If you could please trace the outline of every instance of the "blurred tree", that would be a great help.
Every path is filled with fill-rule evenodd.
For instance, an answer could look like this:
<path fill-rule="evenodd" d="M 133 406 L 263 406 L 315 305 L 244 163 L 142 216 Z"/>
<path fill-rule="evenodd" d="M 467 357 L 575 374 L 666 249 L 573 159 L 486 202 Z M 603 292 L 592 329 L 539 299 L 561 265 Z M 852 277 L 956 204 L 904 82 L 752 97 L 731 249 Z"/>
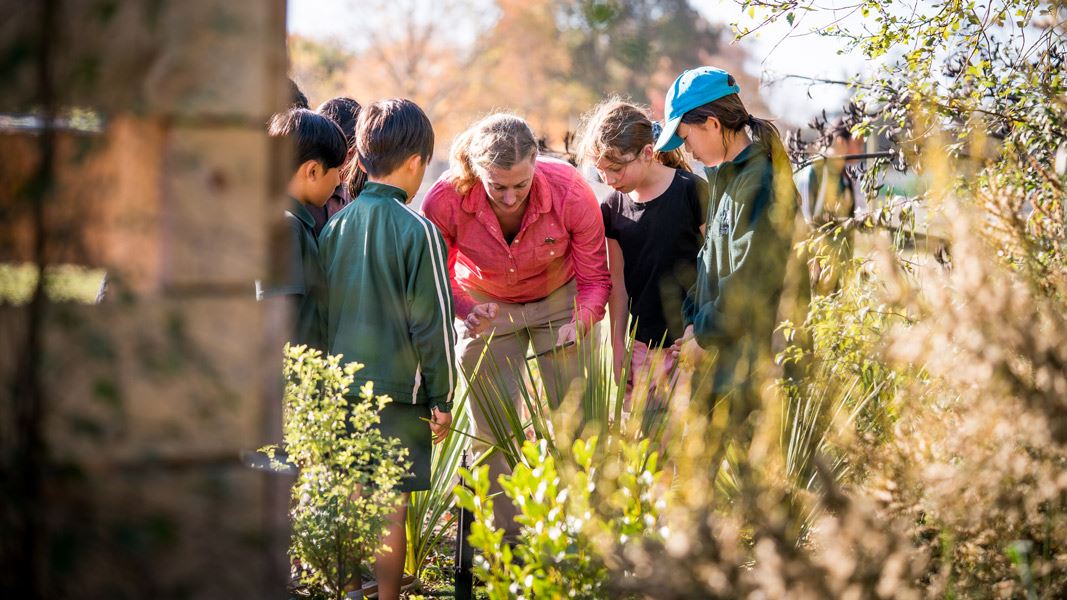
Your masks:
<path fill-rule="evenodd" d="M 709 62 L 722 46 L 723 28 L 707 23 L 686 0 L 565 0 L 561 9 L 563 36 L 574 62 L 572 75 L 584 82 L 599 96 L 618 93 L 640 100 L 653 95 L 650 87 L 659 71 L 676 74 L 682 70 Z M 662 93 L 662 86 L 652 85 L 656 92 Z"/>
<path fill-rule="evenodd" d="M 354 58 L 354 54 L 339 43 L 331 43 L 294 34 L 289 36 L 289 48 L 292 76 L 304 93 L 308 95 L 313 108 L 326 99 L 343 94 L 347 72 Z"/>
<path fill-rule="evenodd" d="M 488 42 L 478 64 L 478 73 L 469 79 L 480 92 L 472 95 L 474 112 L 481 113 L 496 109 L 511 110 L 527 119 L 538 133 L 554 140 L 560 140 L 564 133 L 573 127 L 573 120 L 596 99 L 584 81 L 573 76 L 571 51 L 560 42 L 559 3 L 554 0 L 499 0 L 500 18 L 485 35 Z"/>
<path fill-rule="evenodd" d="M 490 1 L 478 0 L 361 0 L 352 4 L 361 21 L 372 14 L 375 26 L 363 28 L 367 39 L 359 54 L 357 77 L 373 88 L 379 86 L 389 91 L 389 95 L 405 97 L 417 101 L 432 119 L 446 106 L 448 98 L 466 83 L 464 79 L 455 75 L 465 72 L 482 52 L 485 40 L 480 34 L 496 18 Z"/>
<path fill-rule="evenodd" d="M 579 117 L 601 99 L 616 93 L 652 105 L 655 116 L 661 116 L 664 93 L 681 70 L 708 63 L 726 68 L 739 79 L 746 103 L 760 114 L 767 114 L 758 97 L 759 81 L 743 72 L 744 50 L 724 43 L 724 28 L 707 22 L 684 0 L 407 0 L 375 0 L 351 4 L 351 20 L 362 21 L 373 14 L 376 27 L 363 29 L 366 37 L 346 41 L 353 49 L 330 52 L 309 40 L 297 38 L 290 44 L 295 79 L 316 102 L 344 93 L 362 102 L 400 95 L 420 103 L 435 125 L 441 157 L 450 139 L 478 116 L 496 109 L 511 110 L 525 117 L 553 148 L 562 149 L 563 135 L 576 128 Z M 339 62 L 346 62 L 343 76 L 337 76 Z"/>
<path fill-rule="evenodd" d="M 499 0 L 500 18 L 486 36 L 486 52 L 478 63 L 488 93 L 475 96 L 475 101 L 486 108 L 511 107 L 528 118 L 533 126 L 557 147 L 566 131 L 573 131 L 581 114 L 609 95 L 621 95 L 651 105 L 655 116 L 661 118 L 664 93 L 681 70 L 711 63 L 732 72 L 741 85 L 746 104 L 759 114 L 768 113 L 758 96 L 759 80 L 743 72 L 744 50 L 724 43 L 725 28 L 706 22 L 686 0 Z"/>

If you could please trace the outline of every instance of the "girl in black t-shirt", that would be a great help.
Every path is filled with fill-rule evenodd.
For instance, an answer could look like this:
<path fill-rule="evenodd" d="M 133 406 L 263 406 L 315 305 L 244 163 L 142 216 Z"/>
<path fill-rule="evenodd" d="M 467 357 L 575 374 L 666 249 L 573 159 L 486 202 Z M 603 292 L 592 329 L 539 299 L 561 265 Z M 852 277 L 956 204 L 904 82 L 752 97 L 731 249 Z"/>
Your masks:
<path fill-rule="evenodd" d="M 615 376 L 620 379 L 627 353 L 626 342 L 631 331 L 634 337 L 625 411 L 629 412 L 630 396 L 635 383 L 652 390 L 668 378 L 673 368 L 673 360 L 665 350 L 683 333 L 682 303 L 695 280 L 697 255 L 703 243 L 708 192 L 705 181 L 692 173 L 681 149 L 663 153 L 652 150 L 660 125 L 651 120 L 646 109 L 616 98 L 598 105 L 585 120 L 579 154 L 580 160 L 594 168 L 604 183 L 615 190 L 601 201 L 613 285 L 609 305 Z"/>

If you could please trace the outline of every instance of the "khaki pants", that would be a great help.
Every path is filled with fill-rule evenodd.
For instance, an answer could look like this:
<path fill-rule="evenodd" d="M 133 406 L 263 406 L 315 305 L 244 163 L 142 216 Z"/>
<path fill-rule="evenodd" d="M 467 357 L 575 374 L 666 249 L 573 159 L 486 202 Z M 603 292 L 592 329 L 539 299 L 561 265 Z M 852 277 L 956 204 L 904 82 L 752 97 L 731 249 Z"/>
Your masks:
<path fill-rule="evenodd" d="M 556 344 L 559 328 L 572 320 L 577 284 L 572 280 L 542 300 L 523 304 L 506 303 L 476 292 L 469 292 L 478 303 L 496 302 L 499 309 L 489 328 L 476 339 L 464 339 L 459 343 L 458 352 L 462 367 L 471 385 L 470 407 L 479 437 L 497 442 L 485 414 L 480 407 L 492 403 L 509 402 L 520 416 L 525 410 L 520 386 L 527 385 L 529 374 L 527 359 L 528 353 L 539 353 L 552 349 Z M 537 358 L 537 364 L 550 408 L 558 406 L 580 371 L 579 353 L 573 347 Z M 499 495 L 494 502 L 494 524 L 512 536 L 519 532 L 514 520 L 516 509 L 505 497 Z M 503 454 L 495 453 L 488 461 L 492 494 L 501 490 L 497 481 L 499 475 L 511 473 Z M 475 443 L 475 450 L 484 450 L 481 444 Z M 457 330 L 462 332 L 462 326 L 457 324 Z"/>

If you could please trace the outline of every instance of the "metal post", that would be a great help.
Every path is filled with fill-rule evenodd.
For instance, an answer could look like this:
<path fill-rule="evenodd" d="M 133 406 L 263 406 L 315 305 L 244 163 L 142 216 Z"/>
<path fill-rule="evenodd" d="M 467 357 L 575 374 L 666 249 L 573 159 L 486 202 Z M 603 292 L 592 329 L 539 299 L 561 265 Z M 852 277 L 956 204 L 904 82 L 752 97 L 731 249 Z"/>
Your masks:
<path fill-rule="evenodd" d="M 460 600 L 470 600 L 473 596 L 473 583 L 472 566 L 473 552 L 469 542 L 470 529 L 473 516 L 466 508 L 460 508 L 457 521 L 457 532 L 454 573 L 454 583 L 455 599 Z M 461 459 L 461 467 L 469 469 L 468 451 L 464 450 Z M 460 483 L 466 487 L 465 483 Z"/>

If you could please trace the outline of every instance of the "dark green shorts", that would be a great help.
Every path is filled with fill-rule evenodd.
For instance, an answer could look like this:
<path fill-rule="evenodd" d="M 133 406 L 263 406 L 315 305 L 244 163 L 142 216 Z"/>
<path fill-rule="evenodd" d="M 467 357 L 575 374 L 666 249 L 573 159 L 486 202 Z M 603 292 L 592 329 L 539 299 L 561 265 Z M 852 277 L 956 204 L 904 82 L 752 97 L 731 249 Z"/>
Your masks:
<path fill-rule="evenodd" d="M 398 485 L 398 490 L 404 492 L 421 491 L 430 489 L 430 478 L 432 454 L 432 435 L 427 420 L 432 416 L 428 405 L 417 405 L 398 403 L 394 401 L 386 405 L 380 413 L 380 430 L 384 436 L 398 438 L 402 447 L 408 450 L 407 461 L 411 463 L 411 469 Z"/>

